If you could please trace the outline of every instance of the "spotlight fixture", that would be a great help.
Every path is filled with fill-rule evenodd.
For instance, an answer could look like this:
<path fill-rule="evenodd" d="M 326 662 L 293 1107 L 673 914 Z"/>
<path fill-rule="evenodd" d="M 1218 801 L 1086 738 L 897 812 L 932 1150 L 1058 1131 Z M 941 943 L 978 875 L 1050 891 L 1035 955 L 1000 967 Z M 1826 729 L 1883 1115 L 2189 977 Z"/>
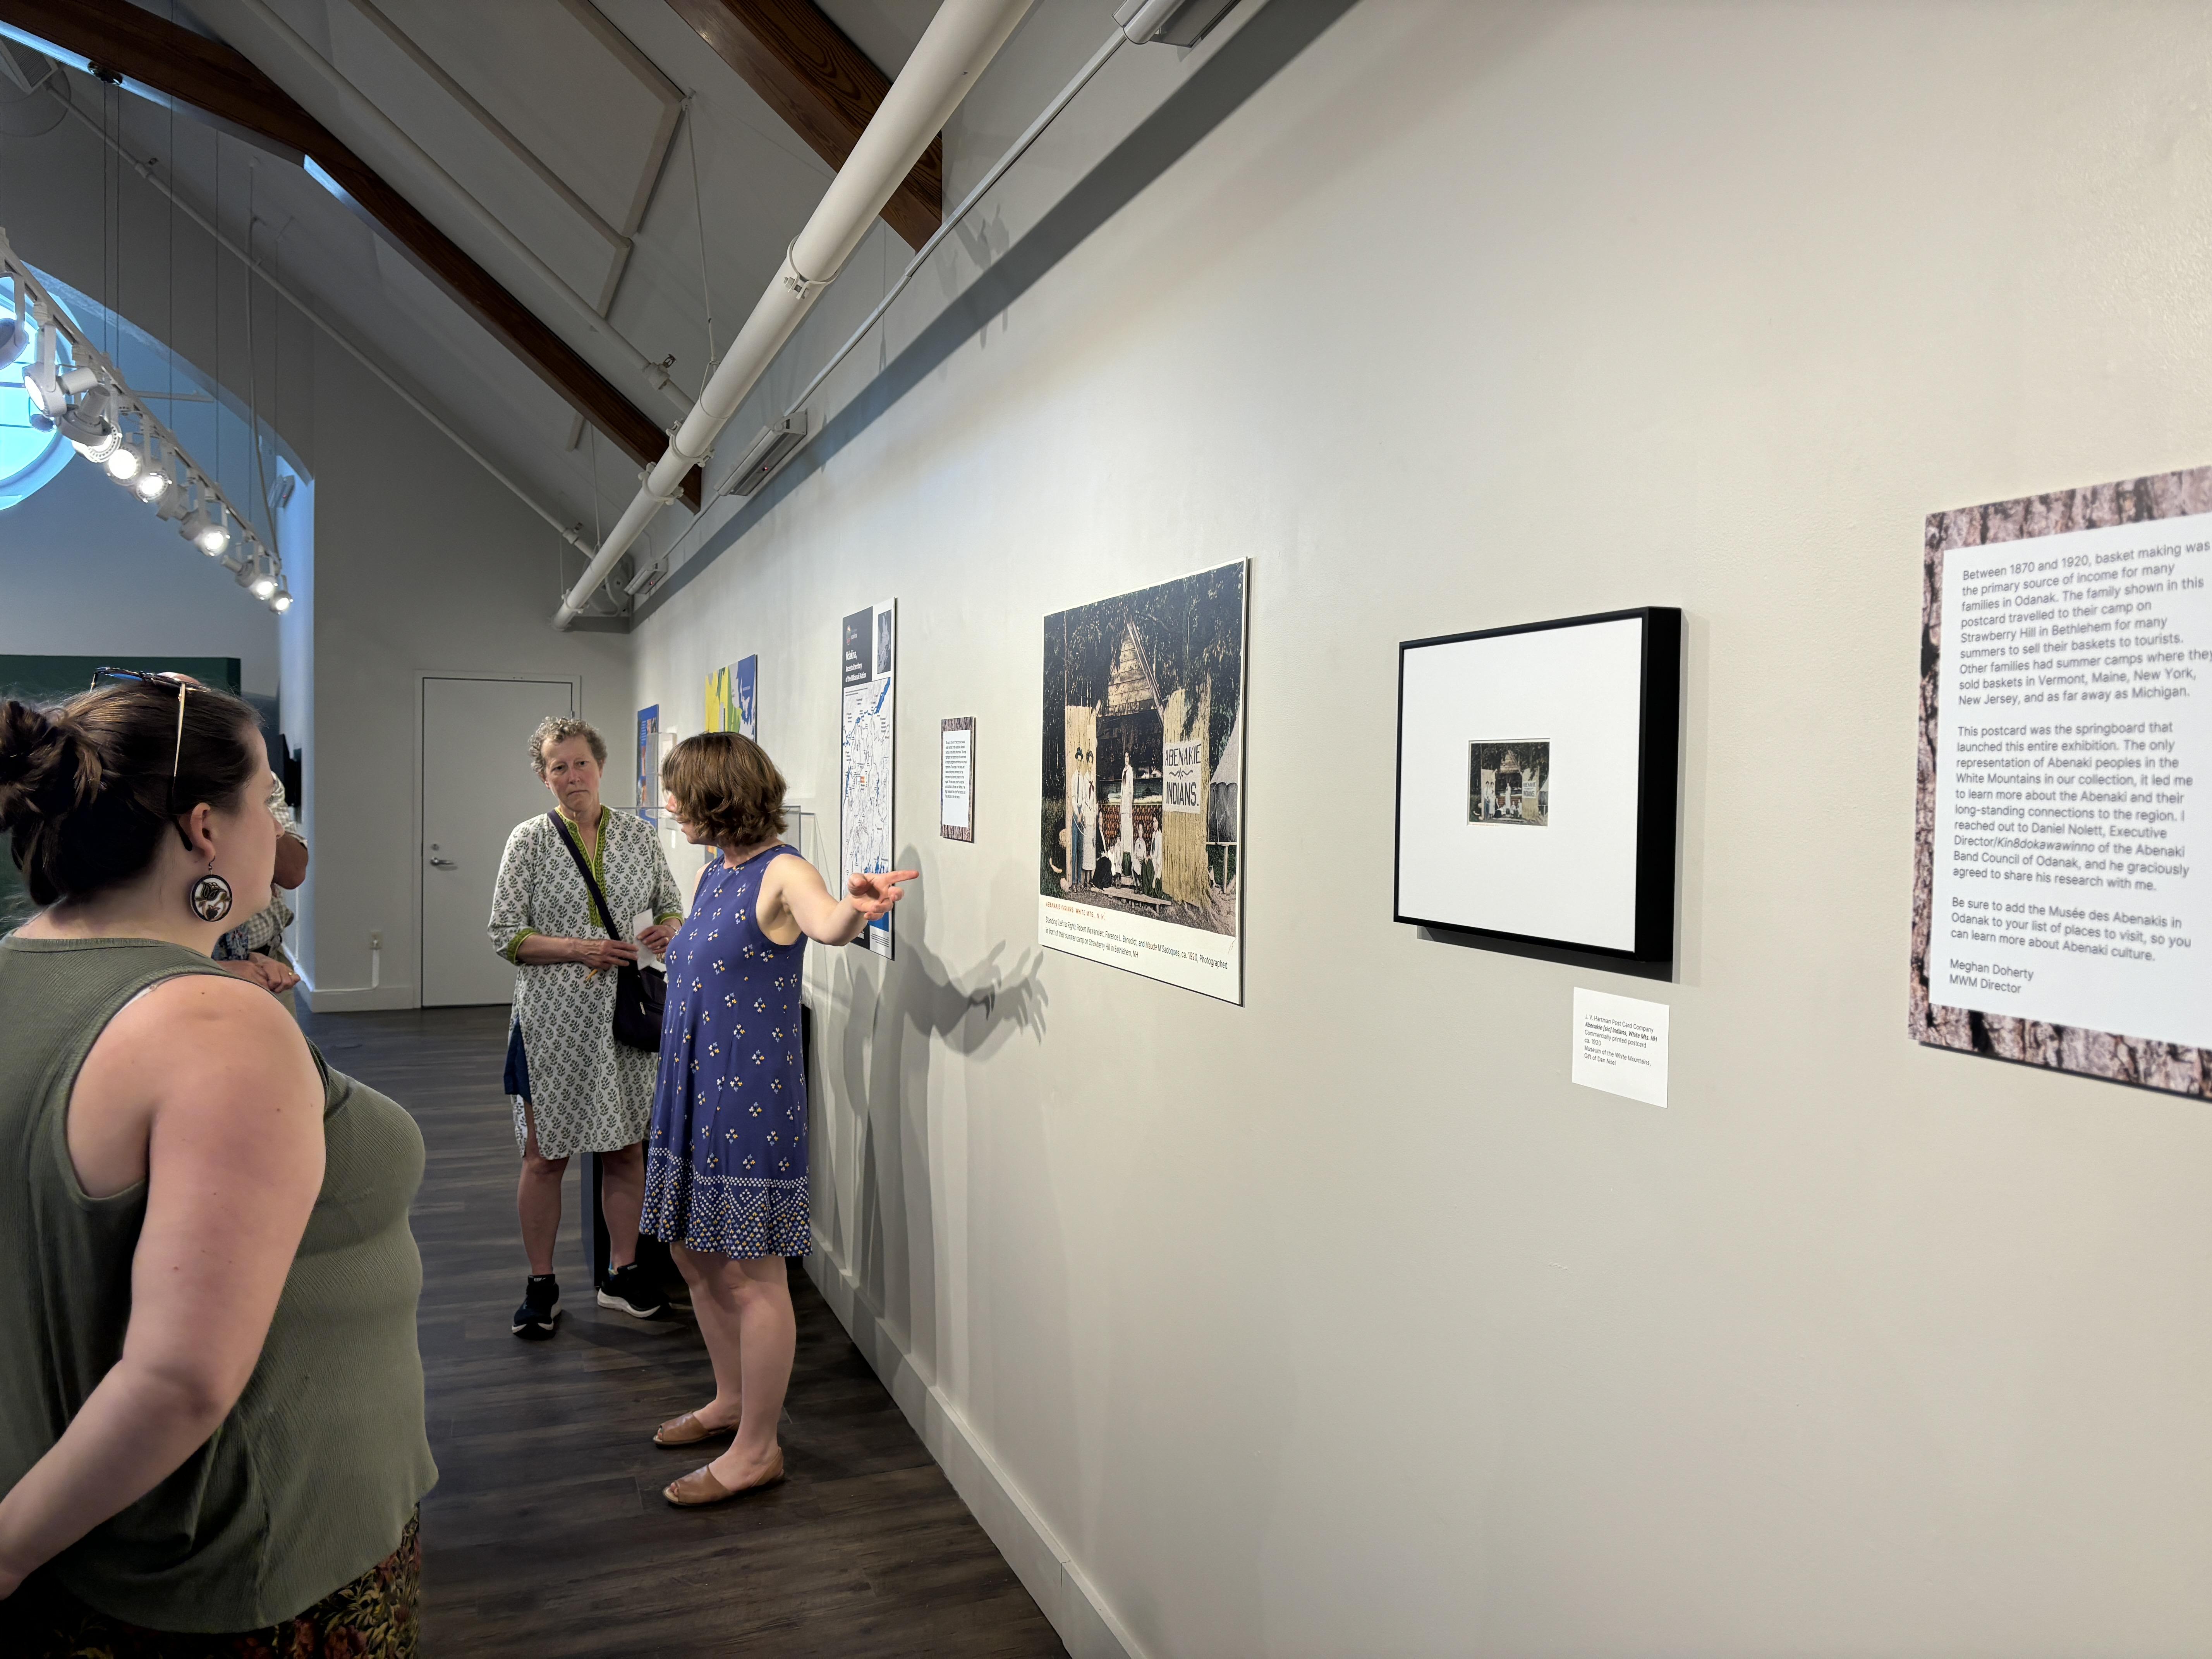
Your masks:
<path fill-rule="evenodd" d="M 105 465 L 120 441 L 119 427 L 108 416 L 113 396 L 90 369 L 72 369 L 57 375 L 51 363 L 42 363 L 25 375 L 26 385 L 38 410 L 88 460 Z"/>
<path fill-rule="evenodd" d="M 158 435 L 149 434 L 146 441 L 146 458 L 133 484 L 134 491 L 142 501 L 150 504 L 161 501 L 173 486 L 170 468 L 164 457 L 163 449 Z"/>
<path fill-rule="evenodd" d="M 120 483 L 131 483 L 138 477 L 144 465 L 144 457 L 138 440 L 119 441 L 105 459 L 104 467 L 109 477 Z"/>
<path fill-rule="evenodd" d="M 24 388 L 33 410 L 51 423 L 66 407 L 66 398 L 58 385 L 55 366 L 41 353 L 41 360 L 26 368 L 23 378 Z"/>
<path fill-rule="evenodd" d="M 70 441 L 79 454 L 90 462 L 103 465 L 115 452 L 121 441 L 119 432 L 102 418 L 95 423 L 83 422 L 74 413 L 64 413 L 53 422 Z"/>
<path fill-rule="evenodd" d="M 0 368 L 21 374 L 27 407 L 15 420 L 37 432 L 57 434 L 167 522 L 176 524 L 180 536 L 234 576 L 235 582 L 281 614 L 293 602 L 279 555 L 234 508 L 224 493 L 131 386 L 119 370 L 48 292 L 37 273 L 17 258 L 0 229 L 0 282 L 12 285 L 12 305 L 0 311 Z M 291 480 L 280 471 L 278 505 L 290 494 Z"/>
<path fill-rule="evenodd" d="M 210 557 L 222 557 L 228 548 L 232 538 L 224 520 L 224 507 L 218 502 L 211 515 L 204 502 L 186 514 L 179 526 L 179 533 Z"/>

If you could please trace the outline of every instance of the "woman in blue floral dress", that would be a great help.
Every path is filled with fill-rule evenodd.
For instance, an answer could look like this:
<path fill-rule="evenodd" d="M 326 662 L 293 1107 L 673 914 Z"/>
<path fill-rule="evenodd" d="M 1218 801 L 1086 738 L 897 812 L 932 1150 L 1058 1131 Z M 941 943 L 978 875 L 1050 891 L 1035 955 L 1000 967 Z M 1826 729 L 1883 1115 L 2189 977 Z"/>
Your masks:
<path fill-rule="evenodd" d="M 715 1374 L 714 1399 L 659 1426 L 656 1443 L 681 1447 L 732 1434 L 732 1443 L 720 1457 L 665 1488 L 664 1497 L 680 1507 L 720 1502 L 781 1479 L 784 1461 L 776 1437 L 796 1338 L 785 1259 L 811 1249 L 805 1094 L 799 1007 L 805 940 L 847 945 L 894 905 L 915 871 L 852 876 L 845 898 L 833 899 L 813 866 L 781 842 L 785 781 L 759 746 L 737 733 L 711 732 L 683 740 L 663 764 L 667 809 L 694 845 L 714 845 L 723 854 L 701 872 L 690 908 L 667 952 L 668 990 L 657 1085 L 647 1143 L 643 1231 L 666 1242 L 687 1283 Z"/>

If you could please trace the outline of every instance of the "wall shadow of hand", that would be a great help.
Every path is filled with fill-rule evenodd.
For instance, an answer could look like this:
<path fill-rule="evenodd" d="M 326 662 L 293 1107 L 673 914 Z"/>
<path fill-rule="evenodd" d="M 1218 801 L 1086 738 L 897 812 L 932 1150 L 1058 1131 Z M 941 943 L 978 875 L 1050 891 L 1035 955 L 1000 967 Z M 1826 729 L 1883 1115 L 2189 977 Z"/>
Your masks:
<path fill-rule="evenodd" d="M 903 1017 L 921 1030 L 940 1036 L 963 1056 L 975 1056 L 1000 1046 L 1018 1030 L 1042 1039 L 1046 1030 L 1049 997 L 1041 979 L 1042 950 L 1031 948 L 1010 963 L 1001 962 L 1009 946 L 1003 941 L 993 945 L 981 960 L 966 969 L 956 969 L 925 942 L 926 884 L 916 883 L 897 907 L 896 962 L 903 970 L 890 997 Z M 910 868 L 918 862 L 918 849 L 909 847 L 902 851 L 902 861 Z"/>
<path fill-rule="evenodd" d="M 969 982 L 966 1000 L 969 1011 L 980 1010 L 982 1018 L 975 1036 L 987 1039 L 994 1033 L 1020 1031 L 1042 1038 L 1046 1033 L 1049 994 L 1039 977 L 1043 951 L 1032 946 L 1008 965 L 999 961 L 1007 947 L 1003 942 L 994 945 L 981 963 L 956 978 Z M 957 1041 L 963 1053 L 974 1054 L 981 1045 L 981 1041 Z M 962 1029 L 963 1039 L 969 1035 L 964 1021 Z"/>

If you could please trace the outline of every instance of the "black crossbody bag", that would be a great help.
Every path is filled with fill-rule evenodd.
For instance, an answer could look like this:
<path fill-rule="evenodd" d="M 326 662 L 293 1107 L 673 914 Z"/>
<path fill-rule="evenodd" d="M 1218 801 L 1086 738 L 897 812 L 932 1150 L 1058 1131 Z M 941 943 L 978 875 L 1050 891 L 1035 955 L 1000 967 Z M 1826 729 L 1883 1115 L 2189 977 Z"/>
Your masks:
<path fill-rule="evenodd" d="M 650 1052 L 659 1051 L 666 991 L 665 975 L 660 970 L 624 962 L 617 966 L 612 1026 L 613 1038 L 627 1046 Z M 557 812 L 548 812 L 548 817 L 579 870 L 611 939 L 621 939 L 621 932 L 613 922 L 609 906 L 575 838 L 569 835 Z"/>

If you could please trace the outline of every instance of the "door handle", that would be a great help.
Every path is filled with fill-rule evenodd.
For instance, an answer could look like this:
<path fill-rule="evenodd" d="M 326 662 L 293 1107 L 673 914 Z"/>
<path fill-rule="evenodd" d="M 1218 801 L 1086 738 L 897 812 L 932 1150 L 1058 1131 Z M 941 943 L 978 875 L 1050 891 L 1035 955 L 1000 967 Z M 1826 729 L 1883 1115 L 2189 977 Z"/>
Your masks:
<path fill-rule="evenodd" d="M 432 856 L 428 861 L 432 867 L 441 868 L 449 868 L 457 867 L 457 861 L 439 856 Z"/>

